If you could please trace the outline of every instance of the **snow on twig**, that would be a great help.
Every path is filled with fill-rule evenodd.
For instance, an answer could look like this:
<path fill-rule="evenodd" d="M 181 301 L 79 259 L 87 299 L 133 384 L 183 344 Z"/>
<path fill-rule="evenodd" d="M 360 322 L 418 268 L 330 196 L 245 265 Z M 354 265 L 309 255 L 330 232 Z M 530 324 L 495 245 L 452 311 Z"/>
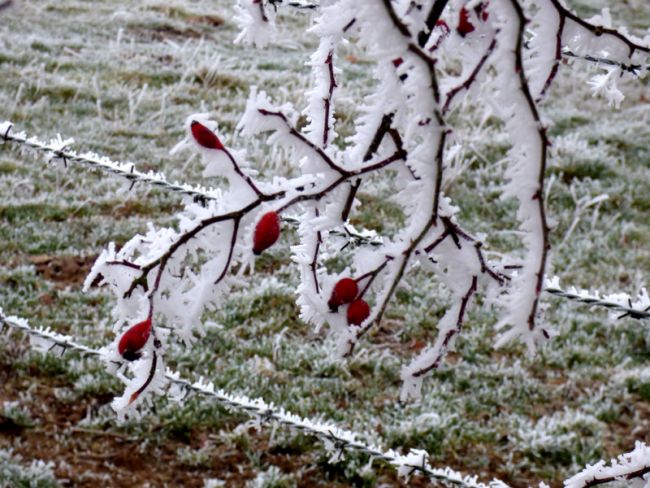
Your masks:
<path fill-rule="evenodd" d="M 616 481 L 627 481 L 638 480 L 642 482 L 637 486 L 647 486 L 650 470 L 650 448 L 641 442 L 637 441 L 634 450 L 628 453 L 619 455 L 616 459 L 611 459 L 609 467 L 604 460 L 602 460 L 593 465 L 589 465 L 583 470 L 564 482 L 564 488 L 586 488 Z"/>

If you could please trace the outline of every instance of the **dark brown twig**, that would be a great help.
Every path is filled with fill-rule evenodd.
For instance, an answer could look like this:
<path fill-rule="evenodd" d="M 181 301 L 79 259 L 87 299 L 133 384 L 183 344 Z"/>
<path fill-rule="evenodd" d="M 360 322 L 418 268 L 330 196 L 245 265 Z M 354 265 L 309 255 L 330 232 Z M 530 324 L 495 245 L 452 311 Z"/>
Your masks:
<path fill-rule="evenodd" d="M 445 335 L 436 356 L 429 365 L 418 370 L 413 373 L 412 376 L 417 378 L 426 374 L 432 370 L 437 368 L 444 357 L 445 357 L 454 338 L 460 335 L 468 303 L 472 296 L 477 291 L 477 276 L 473 275 L 470 286 L 464 296 L 461 298 L 460 305 L 455 328 L 448 330 Z"/>
<path fill-rule="evenodd" d="M 592 24 L 574 14 L 562 5 L 559 0 L 550 0 L 561 17 L 572 21 L 593 34 L 594 36 L 599 37 L 605 35 L 611 36 L 621 41 L 628 47 L 630 56 L 636 51 L 640 51 L 646 53 L 650 53 L 650 47 L 640 45 L 632 41 L 624 35 L 614 29 Z"/>

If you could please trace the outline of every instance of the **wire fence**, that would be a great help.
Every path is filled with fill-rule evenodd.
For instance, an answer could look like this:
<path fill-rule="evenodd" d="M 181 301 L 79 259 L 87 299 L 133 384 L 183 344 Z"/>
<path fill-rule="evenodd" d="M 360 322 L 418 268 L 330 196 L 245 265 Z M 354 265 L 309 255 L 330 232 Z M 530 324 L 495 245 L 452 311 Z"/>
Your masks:
<path fill-rule="evenodd" d="M 182 378 L 178 373 L 168 369 L 165 374 L 169 387 L 177 390 L 171 395 L 182 400 L 193 394 L 214 401 L 232 411 L 246 414 L 256 419 L 261 423 L 275 423 L 301 433 L 313 436 L 320 440 L 333 455 L 332 460 L 341 460 L 347 452 L 355 452 L 392 465 L 400 476 L 407 478 L 415 473 L 419 473 L 431 479 L 456 486 L 468 488 L 506 488 L 510 486 L 499 480 L 494 480 L 486 484 L 478 481 L 477 476 L 466 476 L 448 467 L 436 468 L 429 465 L 427 452 L 420 450 L 412 450 L 405 456 L 393 450 L 388 450 L 359 440 L 364 436 L 358 433 L 340 428 L 333 424 L 301 417 L 267 402 L 260 398 L 253 398 L 243 395 L 229 393 L 221 389 L 215 389 L 214 384 L 201 378 L 195 382 Z M 21 331 L 33 339 L 30 343 L 37 350 L 44 352 L 52 352 L 58 349 L 63 354 L 68 351 L 72 351 L 100 359 L 104 356 L 103 352 L 76 342 L 72 337 L 55 332 L 47 328 L 32 328 L 25 319 L 5 315 L 0 308 L 0 333 L 6 329 Z"/>
<path fill-rule="evenodd" d="M 13 122 L 6 121 L 0 124 L 0 139 L 20 147 L 43 153 L 48 161 L 54 158 L 61 160 L 64 164 L 75 163 L 84 167 L 108 173 L 124 179 L 134 184 L 139 182 L 168 191 L 191 197 L 194 201 L 205 205 L 208 201 L 219 199 L 220 193 L 218 189 L 212 189 L 181 183 L 170 183 L 163 173 L 144 173 L 136 170 L 133 163 L 118 162 L 91 152 L 78 153 L 67 148 L 73 143 L 72 139 L 63 140 L 59 137 L 48 142 L 35 137 L 29 137 L 23 132 L 13 132 Z M 627 317 L 640 320 L 650 318 L 650 303 L 640 307 L 635 307 L 630 296 L 626 294 L 609 295 L 603 298 L 596 292 L 571 288 L 565 289 L 561 288 L 556 280 L 548 280 L 544 291 L 553 296 L 592 306 L 605 308 L 613 312 L 621 312 L 620 318 Z M 331 230 L 331 235 L 345 239 L 353 246 L 380 246 L 383 242 L 382 238 L 373 231 L 364 229 L 357 229 L 349 224 L 345 224 L 342 229 Z M 283 222 L 294 227 L 299 226 L 299 219 L 288 216 L 283 218 Z"/>
<path fill-rule="evenodd" d="M 612 312 L 620 312 L 621 314 L 616 318 L 621 319 L 626 317 L 641 320 L 650 318 L 650 303 L 646 306 L 644 305 L 637 308 L 633 306 L 632 299 L 629 295 L 622 293 L 611 295 L 601 298 L 599 293 L 586 290 L 578 290 L 571 288 L 567 291 L 549 282 L 544 290 L 547 294 L 592 306 L 605 308 Z"/>
<path fill-rule="evenodd" d="M 234 412 L 244 413 L 262 423 L 274 423 L 304 434 L 316 437 L 332 455 L 332 460 L 340 460 L 348 453 L 354 452 L 368 456 L 372 459 L 392 465 L 400 476 L 407 477 L 417 473 L 445 484 L 470 488 L 504 488 L 509 486 L 499 480 L 494 480 L 486 484 L 478 481 L 477 476 L 466 476 L 448 467 L 436 468 L 429 464 L 427 452 L 420 450 L 411 450 L 408 454 L 403 455 L 391 449 L 387 450 L 362 440 L 365 436 L 359 433 L 339 428 L 334 424 L 301 417 L 258 398 L 253 398 L 216 389 L 212 383 L 201 378 L 194 382 L 181 377 L 177 372 L 167 370 L 165 374 L 171 396 L 181 399 L 194 395 L 213 401 Z M 163 173 L 145 173 L 138 171 L 133 163 L 121 163 L 91 152 L 77 153 L 68 147 L 74 141 L 58 138 L 45 142 L 35 137 L 28 137 L 24 132 L 12 132 L 13 124 L 7 121 L 0 124 L 0 139 L 21 148 L 32 150 L 44 154 L 47 161 L 60 160 L 66 165 L 73 164 L 111 174 L 131 182 L 131 186 L 140 183 L 189 197 L 194 201 L 203 205 L 220 197 L 219 190 L 179 183 L 170 183 Z M 642 320 L 650 318 L 650 299 L 645 292 L 635 303 L 628 294 L 620 293 L 602 296 L 599 292 L 560 287 L 558 278 L 547 280 L 544 290 L 547 294 L 590 306 L 604 308 L 611 312 L 621 314 L 617 318 L 627 317 Z M 76 342 L 72 337 L 58 333 L 47 328 L 32 328 L 25 319 L 5 316 L 0 308 L 0 332 L 7 328 L 21 331 L 29 336 L 31 345 L 36 349 L 47 352 L 60 351 L 62 355 L 68 351 L 73 351 L 102 360 L 103 352 Z M 383 239 L 372 231 L 363 229 L 359 230 L 347 224 L 340 230 L 336 230 L 331 234 L 347 239 L 350 244 L 357 246 L 367 245 L 376 246 L 382 245 Z M 298 226 L 299 220 L 293 217 L 284 217 L 284 222 L 292 226 Z M 583 486 L 601 482 L 598 477 L 589 475 Z"/>
<path fill-rule="evenodd" d="M 60 136 L 47 142 L 36 137 L 30 137 L 24 132 L 13 131 L 13 122 L 5 121 L 0 124 L 0 139 L 37 152 L 43 153 L 48 161 L 61 160 L 67 168 L 67 164 L 77 164 L 114 175 L 131 182 L 132 186 L 140 182 L 159 188 L 186 196 L 204 204 L 209 201 L 218 199 L 220 195 L 219 190 L 168 181 L 164 174 L 157 172 L 145 172 L 138 171 L 133 163 L 116 162 L 105 156 L 101 156 L 92 152 L 79 153 L 70 149 L 69 146 L 74 143 L 73 139 L 62 139 Z"/>

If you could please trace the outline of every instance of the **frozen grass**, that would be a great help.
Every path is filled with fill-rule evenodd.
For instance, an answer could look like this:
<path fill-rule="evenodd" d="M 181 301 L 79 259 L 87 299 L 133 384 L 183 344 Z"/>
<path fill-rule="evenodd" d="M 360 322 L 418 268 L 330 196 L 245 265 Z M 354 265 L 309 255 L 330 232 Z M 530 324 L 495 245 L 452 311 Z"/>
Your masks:
<path fill-rule="evenodd" d="M 0 483 L 4 486 L 10 486 L 16 488 L 56 488 L 61 486 L 52 472 L 52 465 L 42 461 L 34 460 L 27 465 L 20 456 L 14 456 L 11 450 L 0 449 Z"/>
<path fill-rule="evenodd" d="M 298 274 L 289 261 L 290 236 L 257 263 L 258 271 L 245 289 L 234 291 L 213 316 L 205 316 L 209 332 L 192 349 L 174 348 L 171 365 L 185 375 L 202 374 L 224 388 L 273 401 L 305 416 L 321 416 L 369 434 L 388 446 L 427 449 L 434 463 L 522 486 L 535 480 L 558 481 L 588 462 L 632 449 L 635 440 L 650 441 L 650 330 L 647 323 L 626 319 L 612 324 L 604 313 L 546 297 L 546 319 L 559 335 L 532 358 L 519 345 L 493 350 L 495 312 L 474 304 L 456 353 L 427 383 L 421 403 L 399 405 L 399 367 L 436 335 L 436 323 L 447 305 L 445 288 L 421 272 L 412 274 L 397 295 L 384 323 L 346 362 L 334 357 L 325 334 L 316 334 L 298 320 L 294 292 Z M 167 152 L 182 136 L 182 122 L 190 112 L 211 111 L 230 145 L 247 147 L 253 163 L 267 174 L 294 171 L 285 155 L 256 141 L 242 140 L 232 134 L 250 85 L 257 84 L 279 99 L 297 103 L 309 80 L 304 62 L 315 40 L 304 34 L 305 17 L 292 15 L 283 20 L 287 43 L 257 52 L 231 44 L 236 34 L 228 2 L 102 2 L 62 1 L 23 2 L 0 14 L 0 120 L 11 119 L 21 129 L 44 136 L 75 137 L 78 147 L 165 172 L 169 178 L 203 184 L 198 161 L 168 156 Z M 627 98 L 620 110 L 609 109 L 603 100 L 592 98 L 585 83 L 590 67 L 577 60 L 563 71 L 543 115 L 553 122 L 554 160 L 549 168 L 548 203 L 553 224 L 553 270 L 566 283 L 608 291 L 623 290 L 634 293 L 647 282 L 649 267 L 650 108 L 647 80 L 625 83 Z M 29 261 L 35 256 L 94 256 L 110 241 L 123 242 L 148 224 L 173 225 L 173 212 L 180 207 L 178 197 L 138 186 L 129 193 L 120 181 L 74 168 L 60 170 L 1 146 L 0 153 L 0 302 L 5 311 L 60 330 L 95 346 L 110 341 L 110 298 L 99 289 L 82 296 L 78 282 L 46 280 Z M 161 401 L 142 423 L 130 422 L 117 428 L 107 405 L 95 407 L 80 426 L 113 429 L 156 445 L 179 439 L 185 445 L 176 451 L 179 463 L 205 467 L 195 475 L 221 479 L 207 460 L 212 445 L 238 450 L 257 474 L 249 486 L 296 486 L 306 475 L 303 469 L 279 467 L 259 453 L 247 428 L 234 429 L 241 420 L 214 406 L 192 401 L 182 408 Z M 458 135 L 463 137 L 467 166 L 449 191 L 467 228 L 487 234 L 490 250 L 505 251 L 515 246 L 512 203 L 497 199 L 505 145 L 493 123 L 478 131 L 469 105 L 453 116 Z M 90 362 L 26 354 L 13 339 L 0 342 L 3 372 L 22 379 L 34 375 L 57 384 L 57 402 L 82 405 L 94 397 L 107 401 L 119 385 Z M 365 459 L 329 468 L 325 454 L 310 440 L 279 431 L 265 448 L 287 451 L 316 470 L 316 478 L 355 486 L 376 484 L 385 475 L 355 474 Z M 349 133 L 359 95 L 371 84 L 364 55 L 351 47 L 342 57 L 341 134 Z M 391 182 L 378 180 L 373 193 L 361 194 L 362 207 L 352 222 L 391 233 L 404 216 L 390 199 Z M 650 9 L 639 1 L 616 6 L 615 19 L 638 29 L 650 24 Z M 16 389 L 4 393 L 26 411 L 39 398 Z M 604 194 L 610 199 L 576 214 L 577 203 Z M 605 2 L 580 2 L 580 13 L 591 14 Z M 0 432 L 0 448 L 12 440 Z M 579 218 L 569 238 L 565 237 L 577 214 Z M 197 436 L 210 436 L 197 445 Z"/>

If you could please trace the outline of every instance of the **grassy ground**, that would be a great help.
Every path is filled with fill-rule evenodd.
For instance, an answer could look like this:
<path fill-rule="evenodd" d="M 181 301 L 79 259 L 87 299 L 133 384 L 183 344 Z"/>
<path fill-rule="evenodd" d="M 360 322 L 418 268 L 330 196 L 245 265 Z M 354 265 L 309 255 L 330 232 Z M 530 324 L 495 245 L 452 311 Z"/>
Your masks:
<path fill-rule="evenodd" d="M 345 362 L 332 355 L 330 340 L 301 323 L 294 303 L 297 274 L 289 259 L 288 239 L 259 264 L 260 271 L 247 288 L 233 292 L 209 322 L 207 335 L 191 350 L 174 350 L 169 363 L 186 375 L 204 375 L 227 390 L 263 397 L 304 416 L 321 416 L 360 431 L 388 447 L 420 448 L 429 451 L 433 463 L 522 486 L 542 480 L 555 484 L 582 465 L 632 448 L 635 440 L 650 441 L 650 331 L 647 324 L 629 319 L 611 322 L 604 313 L 545 297 L 545 319 L 559 334 L 533 358 L 517 345 L 494 351 L 496 312 L 474 304 L 456 354 L 426 383 L 421 403 L 399 405 L 399 368 L 436 335 L 436 323 L 448 305 L 444 288 L 421 272 L 409 276 L 410 292 L 399 292 L 384 324 Z M 203 4 L 188 1 L 104 2 L 48 0 L 18 3 L 0 13 L 0 120 L 11 119 L 19 129 L 46 136 L 76 137 L 77 146 L 164 172 L 172 179 L 201 183 L 199 163 L 166 153 L 182 136 L 182 122 L 190 112 L 211 111 L 225 135 L 235 127 L 250 85 L 256 84 L 281 99 L 297 103 L 309 80 L 304 61 L 315 40 L 304 34 L 305 18 L 289 17 L 282 22 L 288 42 L 257 52 L 231 44 L 236 34 L 228 1 Z M 120 386 L 95 363 L 68 355 L 62 358 L 31 353 L 18 335 L 0 339 L 0 486 L 40 478 L 40 486 L 130 486 L 203 486 L 205 479 L 222 480 L 226 486 L 365 486 L 398 484 L 390 468 L 364 469 L 367 459 L 357 458 L 334 465 L 312 439 L 281 430 L 256 432 L 243 418 L 194 399 L 182 407 L 160 400 L 141 422 L 116 423 L 108 403 Z M 123 242 L 150 223 L 171 226 L 180 203 L 176 196 L 138 187 L 128 192 L 120 181 L 74 168 L 64 170 L 48 167 L 40 160 L 0 145 L 0 305 L 6 312 L 72 335 L 91 345 L 103 345 L 111 339 L 111 298 L 99 289 L 81 295 L 79 286 L 92 260 L 110 241 Z M 648 280 L 649 260 L 650 111 L 648 80 L 625 83 L 626 100 L 619 111 L 608 108 L 605 101 L 592 98 L 585 82 L 590 68 L 578 61 L 564 69 L 543 114 L 553 125 L 554 158 L 548 172 L 548 205 L 553 224 L 553 270 L 566 284 L 634 293 Z M 479 132 L 473 124 L 471 106 L 452 121 L 463 138 L 467 167 L 450 190 L 466 227 L 487 234 L 491 250 L 508 251 L 513 245 L 513 204 L 497 200 L 505 145 L 495 124 Z M 352 47 L 342 57 L 342 105 L 337 115 L 343 132 L 349 130 L 358 97 L 369 84 L 367 59 Z M 363 205 L 355 223 L 390 232 L 400 221 L 400 210 L 386 198 L 391 186 L 378 183 L 372 192 L 359 195 Z M 260 169 L 267 174 L 292 171 L 281 153 L 229 134 L 226 143 L 247 148 Z M 615 20 L 639 29 L 650 24 L 649 7 L 633 0 L 615 11 Z M 578 211 L 579 202 L 605 193 L 610 198 L 599 206 Z M 576 7 L 585 15 L 604 5 L 584 1 Z M 48 466 L 32 467 L 34 459 L 53 463 Z"/>

